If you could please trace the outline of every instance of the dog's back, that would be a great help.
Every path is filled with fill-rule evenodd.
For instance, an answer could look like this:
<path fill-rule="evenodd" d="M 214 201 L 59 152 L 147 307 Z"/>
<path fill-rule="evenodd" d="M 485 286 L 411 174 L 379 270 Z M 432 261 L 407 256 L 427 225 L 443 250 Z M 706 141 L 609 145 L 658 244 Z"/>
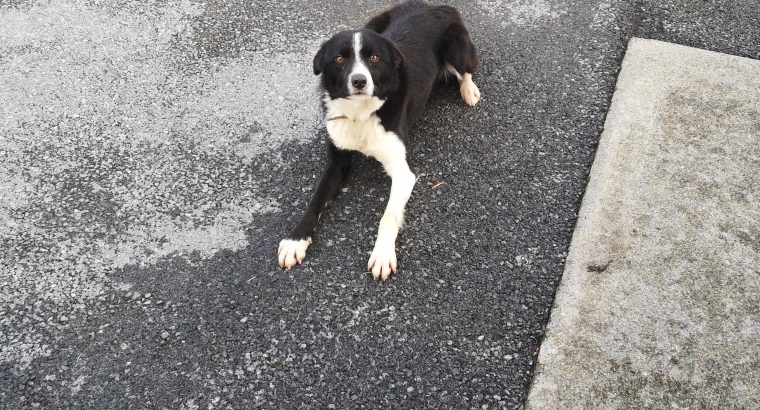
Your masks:
<path fill-rule="evenodd" d="M 409 114 L 410 123 L 416 122 L 421 114 L 427 99 L 437 79 L 444 75 L 455 75 L 461 82 L 463 74 L 474 72 L 478 65 L 477 55 L 473 46 L 469 39 L 467 30 L 458 11 L 451 6 L 433 6 L 421 0 L 411 0 L 387 10 L 371 19 L 365 26 L 393 42 L 405 58 L 404 69 L 408 91 L 407 98 L 411 98 L 412 105 Z"/>
<path fill-rule="evenodd" d="M 415 52 L 426 54 L 432 51 L 436 54 L 436 62 L 442 67 L 445 63 L 445 47 L 451 41 L 456 41 L 455 36 L 461 34 L 461 30 L 454 30 L 456 33 L 446 33 L 453 26 L 464 26 L 461 16 L 455 8 L 448 6 L 432 6 L 422 0 L 411 0 L 392 8 L 372 18 L 364 27 L 379 33 L 395 43 L 398 48 L 408 56 L 419 56 Z M 466 54 L 472 54 L 473 60 L 465 72 L 473 72 L 477 65 L 477 57 L 471 44 L 457 44 L 465 46 L 466 50 L 459 50 Z"/>

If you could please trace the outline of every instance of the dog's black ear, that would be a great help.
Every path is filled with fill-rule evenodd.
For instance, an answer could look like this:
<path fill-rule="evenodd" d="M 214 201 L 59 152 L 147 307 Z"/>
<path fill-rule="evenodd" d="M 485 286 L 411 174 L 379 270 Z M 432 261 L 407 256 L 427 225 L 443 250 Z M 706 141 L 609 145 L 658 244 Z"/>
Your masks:
<path fill-rule="evenodd" d="M 391 45 L 392 60 L 394 64 L 394 65 L 397 69 L 403 67 L 405 58 L 401 52 L 395 45 Z"/>
<path fill-rule="evenodd" d="M 319 75 L 323 71 L 324 65 L 324 61 L 325 47 L 326 43 L 321 46 L 319 50 L 315 56 L 313 62 L 313 70 L 315 75 Z"/>

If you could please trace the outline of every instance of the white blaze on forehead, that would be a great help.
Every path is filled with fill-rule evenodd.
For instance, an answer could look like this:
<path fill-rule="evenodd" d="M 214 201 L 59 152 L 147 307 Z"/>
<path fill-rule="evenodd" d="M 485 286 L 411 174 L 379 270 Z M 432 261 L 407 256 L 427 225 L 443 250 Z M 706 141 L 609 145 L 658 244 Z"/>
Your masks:
<path fill-rule="evenodd" d="M 360 56 L 360 52 L 362 47 L 362 43 L 361 32 L 355 32 L 353 38 L 354 53 L 357 60 Z"/>
<path fill-rule="evenodd" d="M 352 86 L 351 82 L 354 75 L 363 74 L 367 80 L 367 84 L 361 91 L 368 95 L 372 95 L 374 90 L 374 85 L 373 80 L 368 68 L 365 64 L 361 56 L 362 42 L 362 32 L 356 32 L 353 37 L 354 63 L 351 71 L 347 79 L 348 84 L 347 85 L 351 94 L 358 91 L 357 89 Z"/>

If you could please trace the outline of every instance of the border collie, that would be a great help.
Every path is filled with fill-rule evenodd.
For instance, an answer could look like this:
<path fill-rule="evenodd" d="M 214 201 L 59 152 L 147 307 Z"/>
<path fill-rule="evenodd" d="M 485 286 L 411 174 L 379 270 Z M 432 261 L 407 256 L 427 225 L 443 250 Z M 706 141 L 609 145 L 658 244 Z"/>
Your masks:
<path fill-rule="evenodd" d="M 422 114 L 433 87 L 440 76 L 453 75 L 459 80 L 461 97 L 467 105 L 473 106 L 480 100 L 480 93 L 471 76 L 478 64 L 476 52 L 460 15 L 455 8 L 447 6 L 433 6 L 418 0 L 412 0 L 389 9 L 374 17 L 362 29 L 339 32 L 321 46 L 313 61 L 314 75 L 320 75 L 328 140 L 328 157 L 326 169 L 302 218 L 289 237 L 279 242 L 278 259 L 281 268 L 290 269 L 303 261 L 321 212 L 327 203 L 335 198 L 342 183 L 350 171 L 352 153 L 357 151 L 379 161 L 392 180 L 388 204 L 380 221 L 375 246 L 368 263 L 373 278 L 387 280 L 397 268 L 395 241 L 403 220 L 405 207 L 417 179 L 408 164 L 406 146 L 412 127 Z"/>

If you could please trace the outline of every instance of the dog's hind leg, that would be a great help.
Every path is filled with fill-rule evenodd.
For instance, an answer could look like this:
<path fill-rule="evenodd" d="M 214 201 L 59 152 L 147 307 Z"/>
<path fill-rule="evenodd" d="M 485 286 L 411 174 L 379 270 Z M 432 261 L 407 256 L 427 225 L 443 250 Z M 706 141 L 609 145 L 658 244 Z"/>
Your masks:
<path fill-rule="evenodd" d="M 464 102 L 470 106 L 473 106 L 479 102 L 480 98 L 480 92 L 478 88 L 472 80 L 472 74 L 468 72 L 462 74 L 455 68 L 451 65 L 447 63 L 445 69 L 457 78 L 460 86 L 460 94 Z"/>
<path fill-rule="evenodd" d="M 337 195 L 340 185 L 345 179 L 350 171 L 351 161 L 351 152 L 341 150 L 334 146 L 332 142 L 328 140 L 328 164 L 316 190 L 301 220 L 292 232 L 289 238 L 283 239 L 280 243 L 278 249 L 278 264 L 283 269 L 289 269 L 301 263 L 305 257 L 307 248 L 312 242 L 311 236 L 316 227 L 321 213 L 329 201 L 333 200 Z"/>
<path fill-rule="evenodd" d="M 457 77 L 460 85 L 460 94 L 467 105 L 474 106 L 480 99 L 480 92 L 478 88 L 472 80 L 472 74 L 478 66 L 478 60 L 475 48 L 470 39 L 468 32 L 461 21 L 453 21 L 447 28 L 443 36 L 442 47 L 440 51 L 445 62 L 445 70 Z"/>

